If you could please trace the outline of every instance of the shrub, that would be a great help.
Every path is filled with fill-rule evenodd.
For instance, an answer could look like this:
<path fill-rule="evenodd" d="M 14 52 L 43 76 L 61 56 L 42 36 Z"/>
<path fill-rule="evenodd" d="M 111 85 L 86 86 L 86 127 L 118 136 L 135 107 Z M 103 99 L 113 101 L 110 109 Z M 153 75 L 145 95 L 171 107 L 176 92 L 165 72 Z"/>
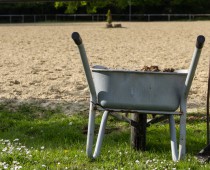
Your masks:
<path fill-rule="evenodd" d="M 112 11 L 108 10 L 107 14 L 106 17 L 107 15 L 107 20 L 108 24 L 111 24 L 112 22 L 112 17 L 111 12 Z"/>

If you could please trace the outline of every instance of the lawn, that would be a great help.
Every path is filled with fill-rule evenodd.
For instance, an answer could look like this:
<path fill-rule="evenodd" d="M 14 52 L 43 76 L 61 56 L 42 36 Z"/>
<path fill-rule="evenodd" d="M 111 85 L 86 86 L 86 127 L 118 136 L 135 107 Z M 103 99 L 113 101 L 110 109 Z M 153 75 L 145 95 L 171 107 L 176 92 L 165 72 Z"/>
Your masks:
<path fill-rule="evenodd" d="M 171 160 L 169 129 L 167 121 L 161 122 L 150 126 L 147 130 L 147 151 L 143 152 L 135 151 L 130 148 L 130 127 L 127 123 L 119 121 L 112 117 L 108 119 L 107 131 L 104 139 L 101 154 L 96 160 L 92 160 L 88 159 L 85 153 L 86 140 L 86 136 L 88 117 L 87 113 L 82 113 L 69 116 L 65 115 L 58 109 L 46 109 L 33 105 L 23 105 L 14 111 L 6 108 L 3 104 L 0 107 L 0 169 L 23 169 L 27 170 L 38 169 L 36 170 L 53 169 L 59 170 L 68 169 L 108 169 L 112 170 L 143 169 L 169 169 L 173 170 L 178 169 L 210 169 L 210 165 L 205 163 L 198 162 L 194 155 L 206 145 L 206 126 L 203 113 L 192 113 L 188 115 L 187 132 L 187 154 L 185 160 L 176 163 Z M 97 125 L 99 124 L 101 115 L 97 115 Z"/>

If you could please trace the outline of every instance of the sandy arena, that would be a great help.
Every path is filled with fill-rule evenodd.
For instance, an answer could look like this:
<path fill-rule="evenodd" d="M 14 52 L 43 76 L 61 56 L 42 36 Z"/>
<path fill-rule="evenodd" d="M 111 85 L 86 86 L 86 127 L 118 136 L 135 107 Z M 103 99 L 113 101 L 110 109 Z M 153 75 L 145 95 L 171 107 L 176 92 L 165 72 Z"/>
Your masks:
<path fill-rule="evenodd" d="M 60 106 L 64 109 L 65 113 L 77 113 L 86 110 L 89 105 L 89 92 L 78 50 L 71 38 L 71 33 L 75 31 L 79 32 L 83 40 L 89 60 L 91 65 L 103 65 L 112 68 L 124 68 L 134 70 L 142 68 L 143 66 L 158 65 L 161 69 L 171 67 L 177 69 L 188 69 L 190 64 L 197 36 L 201 34 L 206 37 L 206 41 L 201 56 L 188 100 L 188 109 L 200 109 L 205 108 L 206 100 L 208 75 L 210 51 L 210 21 L 199 21 L 197 22 L 121 22 L 123 28 L 105 29 L 106 22 L 94 23 L 68 23 L 32 24 L 0 25 L 0 87 L 0 98 L 1 102 L 6 102 L 11 105 L 26 102 L 34 102 L 46 107 L 47 106 L 55 107 Z"/>

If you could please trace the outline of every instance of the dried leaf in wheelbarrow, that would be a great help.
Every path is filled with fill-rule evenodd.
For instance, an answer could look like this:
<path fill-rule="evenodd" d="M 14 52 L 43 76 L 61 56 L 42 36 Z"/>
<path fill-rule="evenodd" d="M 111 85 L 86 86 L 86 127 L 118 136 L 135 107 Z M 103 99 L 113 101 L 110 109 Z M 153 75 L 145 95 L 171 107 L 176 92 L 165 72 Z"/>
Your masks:
<path fill-rule="evenodd" d="M 174 72 L 176 70 L 172 68 L 166 68 L 162 71 L 165 72 Z"/>
<path fill-rule="evenodd" d="M 148 71 L 155 72 L 159 72 L 161 70 L 157 67 L 159 66 L 145 66 L 140 70 L 143 71 Z"/>
<path fill-rule="evenodd" d="M 176 70 L 172 68 L 166 68 L 162 70 L 160 70 L 158 66 L 151 65 L 153 66 L 144 66 L 141 70 L 141 71 L 145 71 L 158 72 L 162 71 L 163 72 L 173 72 Z"/>

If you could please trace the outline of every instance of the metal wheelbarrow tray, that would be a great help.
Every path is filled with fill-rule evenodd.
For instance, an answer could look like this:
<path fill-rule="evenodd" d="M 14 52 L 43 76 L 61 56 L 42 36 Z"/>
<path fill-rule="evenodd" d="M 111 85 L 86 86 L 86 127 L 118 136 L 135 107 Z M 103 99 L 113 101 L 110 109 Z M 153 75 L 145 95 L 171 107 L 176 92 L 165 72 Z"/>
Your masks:
<path fill-rule="evenodd" d="M 86 150 L 88 157 L 93 158 L 99 156 L 107 120 L 109 114 L 113 112 L 126 112 L 135 113 L 135 116 L 142 115 L 144 119 L 147 118 L 143 115 L 152 114 L 168 115 L 170 128 L 171 144 L 172 158 L 174 162 L 184 158 L 186 150 L 186 132 L 187 98 L 192 82 L 198 62 L 205 39 L 203 35 L 197 36 L 196 47 L 193 54 L 192 61 L 189 70 L 178 70 L 172 73 L 170 72 L 150 72 L 138 71 L 118 70 L 108 69 L 102 66 L 95 66 L 91 71 L 88 61 L 83 43 L 79 33 L 73 32 L 72 37 L 77 46 L 78 46 L 82 61 L 86 76 L 90 91 L 90 103 L 89 116 L 87 140 L 87 146 Z M 104 110 L 104 114 L 103 114 L 94 153 L 92 153 L 93 147 L 95 118 L 96 110 L 100 110 Z M 176 130 L 175 126 L 174 115 L 180 115 L 180 125 L 179 152 L 177 148 Z M 136 132 L 136 136 L 142 135 L 138 130 L 138 128 L 134 128 L 134 132 Z M 137 122 L 138 123 L 145 124 L 146 120 L 142 121 Z M 145 127 L 142 127 L 146 133 Z M 176 111 L 180 108 L 179 112 Z"/>
<path fill-rule="evenodd" d="M 98 102 L 101 107 L 109 109 L 132 110 L 141 110 L 164 111 L 175 111 L 179 106 L 180 100 L 184 87 L 187 74 L 187 70 L 177 71 L 172 73 L 162 72 L 146 72 L 121 70 L 99 69 L 92 69 L 92 74 L 97 96 Z"/>

